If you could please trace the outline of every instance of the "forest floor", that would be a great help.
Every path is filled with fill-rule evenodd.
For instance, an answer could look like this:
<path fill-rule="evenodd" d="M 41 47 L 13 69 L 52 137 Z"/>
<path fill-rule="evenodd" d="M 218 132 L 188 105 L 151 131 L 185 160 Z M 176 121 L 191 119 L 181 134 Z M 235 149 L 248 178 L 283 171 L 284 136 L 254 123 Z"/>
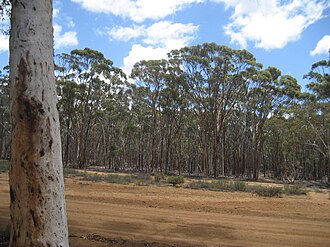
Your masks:
<path fill-rule="evenodd" d="M 329 195 L 326 190 L 310 191 L 307 195 L 275 197 L 269 198 L 261 197 L 245 192 L 221 192 L 180 188 L 167 185 L 158 186 L 154 185 L 142 186 L 131 184 L 126 185 L 101 182 L 82 181 L 79 177 L 67 177 L 65 183 L 67 208 L 69 225 L 70 247 L 136 246 L 151 246 L 155 247 L 176 246 L 297 246 L 330 246 L 330 204 Z M 0 227 L 9 221 L 9 197 L 8 172 L 1 172 L 0 177 Z"/>

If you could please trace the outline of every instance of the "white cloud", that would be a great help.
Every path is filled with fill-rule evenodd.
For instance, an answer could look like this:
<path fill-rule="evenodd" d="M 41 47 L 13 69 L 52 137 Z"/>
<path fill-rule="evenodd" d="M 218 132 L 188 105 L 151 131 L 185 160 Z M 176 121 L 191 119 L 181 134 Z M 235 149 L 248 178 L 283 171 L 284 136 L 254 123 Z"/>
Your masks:
<path fill-rule="evenodd" d="M 5 52 L 9 50 L 9 36 L 6 36 L 2 34 L 0 34 L 0 53 Z"/>
<path fill-rule="evenodd" d="M 166 58 L 166 56 L 169 51 L 166 47 L 162 48 L 163 47 L 144 46 L 140 44 L 137 44 L 133 45 L 128 55 L 128 56 L 123 59 L 124 65 L 122 69 L 128 75 L 130 75 L 132 69 L 135 63 L 142 60 L 154 60 L 159 59 Z"/>
<path fill-rule="evenodd" d="M 330 35 L 326 35 L 320 40 L 319 40 L 314 50 L 311 51 L 310 54 L 312 56 L 326 54 L 330 51 Z"/>
<path fill-rule="evenodd" d="M 254 42 L 256 47 L 262 48 L 267 50 L 271 49 L 282 48 L 290 42 L 298 40 L 305 29 L 310 25 L 321 19 L 325 9 L 329 7 L 326 1 L 314 0 L 297 0 L 287 1 L 273 0 L 263 1 L 247 0 L 243 1 L 235 0 L 212 0 L 218 2 L 225 3 L 227 9 L 230 8 L 234 8 L 234 12 L 231 18 L 231 22 L 224 27 L 226 34 L 230 36 L 232 43 L 236 43 L 245 49 L 249 41 Z"/>
<path fill-rule="evenodd" d="M 167 58 L 167 53 L 172 50 L 181 48 L 188 45 L 195 37 L 198 27 L 192 24 L 172 23 L 168 21 L 160 21 L 148 27 L 144 26 L 133 26 L 133 28 L 116 28 L 110 31 L 111 38 L 126 41 L 132 38 L 139 39 L 142 44 L 134 44 L 131 49 L 127 57 L 124 58 L 124 64 L 123 69 L 125 73 L 130 74 L 132 68 L 135 63 L 142 60 L 158 59 Z"/>
<path fill-rule="evenodd" d="M 193 39 L 194 39 L 194 35 L 198 29 L 198 27 L 190 23 L 188 24 L 177 23 L 173 23 L 166 21 L 163 21 L 156 23 L 149 27 L 146 31 L 146 36 L 144 40 L 145 43 L 151 45 L 160 45 L 163 47 L 174 48 L 172 49 L 180 48 L 186 45 Z"/>
<path fill-rule="evenodd" d="M 69 31 L 64 33 L 62 33 L 62 26 L 58 25 L 59 24 L 54 24 L 54 48 L 57 49 L 64 47 L 72 46 L 76 46 L 79 44 L 77 36 L 77 33 L 73 31 Z"/>
<path fill-rule="evenodd" d="M 144 32 L 145 27 L 143 26 L 139 26 L 133 25 L 133 27 L 116 27 L 112 29 L 108 32 L 106 33 L 112 38 L 118 40 L 124 41 L 126 42 L 132 39 L 140 37 L 145 31 Z"/>
<path fill-rule="evenodd" d="M 53 8 L 53 18 L 57 18 L 59 14 L 60 10 L 57 8 Z"/>
<path fill-rule="evenodd" d="M 193 3 L 198 3 L 206 0 L 119 0 L 98 0 L 96 5 L 95 0 L 70 0 L 73 2 L 79 3 L 86 9 L 93 12 L 103 13 L 107 14 L 111 14 L 125 18 L 129 18 L 137 22 L 142 22 L 147 19 L 159 20 L 167 16 L 175 13 L 185 7 Z"/>

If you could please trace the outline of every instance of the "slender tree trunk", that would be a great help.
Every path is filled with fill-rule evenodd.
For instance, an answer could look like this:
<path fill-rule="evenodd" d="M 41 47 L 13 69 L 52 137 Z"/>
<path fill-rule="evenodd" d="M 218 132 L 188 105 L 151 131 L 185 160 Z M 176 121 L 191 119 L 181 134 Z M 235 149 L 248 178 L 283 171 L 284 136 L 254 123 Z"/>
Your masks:
<path fill-rule="evenodd" d="M 58 112 L 56 108 L 57 98 L 55 84 L 53 57 L 52 6 L 52 1 L 32 0 L 12 1 L 10 48 L 11 111 L 12 115 L 12 156 L 10 173 L 11 225 L 11 233 L 10 246 L 68 246 L 68 233 L 64 194 L 64 187 Z"/>

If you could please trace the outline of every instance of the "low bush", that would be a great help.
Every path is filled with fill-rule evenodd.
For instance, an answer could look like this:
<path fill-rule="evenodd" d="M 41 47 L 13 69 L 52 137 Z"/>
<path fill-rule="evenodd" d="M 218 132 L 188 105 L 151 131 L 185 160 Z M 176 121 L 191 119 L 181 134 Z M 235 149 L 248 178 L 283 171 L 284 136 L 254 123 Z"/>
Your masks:
<path fill-rule="evenodd" d="M 155 184 L 156 183 L 160 183 L 165 180 L 166 180 L 166 178 L 164 174 L 162 173 L 156 173 L 154 177 Z"/>
<path fill-rule="evenodd" d="M 88 173 L 84 172 L 86 173 L 82 173 L 82 180 L 95 182 L 99 182 L 104 181 L 104 176 L 98 174 L 94 174 Z"/>
<path fill-rule="evenodd" d="M 284 194 L 289 195 L 305 195 L 307 194 L 307 190 L 304 186 L 300 185 L 287 185 L 285 186 L 284 187 Z"/>
<path fill-rule="evenodd" d="M 212 185 L 211 183 L 204 181 L 195 181 L 193 182 L 192 182 L 185 186 L 185 188 L 196 189 L 211 189 Z"/>
<path fill-rule="evenodd" d="M 197 189 L 205 189 L 215 191 L 227 191 L 229 192 L 240 191 L 242 192 L 247 190 L 247 187 L 245 182 L 239 181 L 231 181 L 219 180 L 217 181 L 208 182 L 204 181 L 196 181 L 191 183 L 186 186 L 186 188 Z"/>
<path fill-rule="evenodd" d="M 213 181 L 211 184 L 211 188 L 212 190 L 221 191 L 227 191 L 231 192 L 238 191 L 246 191 L 246 185 L 244 182 L 240 181 L 230 181 L 221 180 L 217 181 Z"/>
<path fill-rule="evenodd" d="M 234 190 L 235 191 L 239 191 L 243 192 L 247 190 L 247 187 L 245 182 L 240 181 L 236 181 L 232 183 L 231 186 Z"/>
<path fill-rule="evenodd" d="M 185 183 L 184 182 L 184 177 L 182 176 L 171 176 L 167 178 L 167 183 L 172 184 L 174 186 L 181 184 Z"/>
<path fill-rule="evenodd" d="M 70 168 L 64 168 L 63 170 L 64 176 L 84 176 L 85 172 L 82 172 L 76 169 Z"/>
<path fill-rule="evenodd" d="M 133 182 L 132 176 L 123 176 L 110 174 L 106 176 L 105 177 L 104 181 L 109 183 L 124 184 L 128 184 Z"/>
<path fill-rule="evenodd" d="M 267 197 L 281 197 L 283 193 L 283 189 L 280 187 L 256 186 L 250 186 L 249 189 L 252 193 L 258 195 L 258 196 Z"/>

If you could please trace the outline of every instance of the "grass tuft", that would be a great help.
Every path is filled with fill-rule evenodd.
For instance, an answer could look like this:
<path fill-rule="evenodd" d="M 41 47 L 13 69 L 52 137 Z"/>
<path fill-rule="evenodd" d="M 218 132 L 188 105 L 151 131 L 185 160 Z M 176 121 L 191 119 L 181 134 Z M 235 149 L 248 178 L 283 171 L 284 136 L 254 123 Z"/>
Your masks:
<path fill-rule="evenodd" d="M 304 186 L 300 185 L 287 185 L 285 186 L 284 187 L 284 194 L 289 195 L 305 195 L 307 194 L 307 190 Z"/>
<path fill-rule="evenodd" d="M 174 185 L 172 186 L 177 186 L 177 185 L 185 183 L 184 182 L 184 177 L 182 176 L 171 176 L 167 178 L 167 183 Z"/>
<path fill-rule="evenodd" d="M 268 197 L 281 197 L 283 193 L 283 189 L 280 187 L 256 186 L 250 186 L 249 190 L 254 194 L 259 195 L 257 196 Z"/>
<path fill-rule="evenodd" d="M 80 176 L 84 176 L 85 172 L 82 172 L 76 169 L 71 168 L 67 168 L 67 167 L 63 169 L 64 176 L 73 176 L 71 177 Z"/>
<path fill-rule="evenodd" d="M 197 189 L 205 189 L 215 191 L 225 191 L 229 192 L 240 191 L 242 192 L 247 190 L 247 187 L 245 183 L 241 181 L 232 181 L 218 180 L 216 181 L 209 182 L 203 181 L 199 181 L 193 182 L 187 185 L 186 188 Z"/>

